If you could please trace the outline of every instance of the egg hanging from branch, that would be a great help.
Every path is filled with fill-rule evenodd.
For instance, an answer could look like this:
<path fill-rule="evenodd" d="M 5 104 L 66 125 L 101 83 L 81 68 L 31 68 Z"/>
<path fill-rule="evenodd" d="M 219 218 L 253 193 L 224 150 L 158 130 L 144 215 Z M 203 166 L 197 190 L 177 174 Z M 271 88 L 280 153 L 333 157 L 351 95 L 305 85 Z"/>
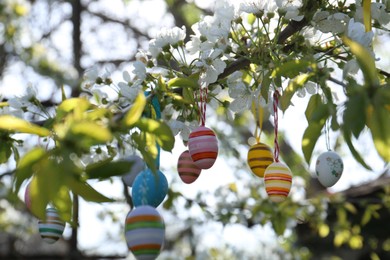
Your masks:
<path fill-rule="evenodd" d="M 272 151 L 270 147 L 263 143 L 257 143 L 250 147 L 247 157 L 247 162 L 252 172 L 257 176 L 262 178 L 266 169 L 274 160 Z"/>
<path fill-rule="evenodd" d="M 168 183 L 166 178 L 164 174 L 159 170 L 155 173 L 154 173 L 148 168 L 138 174 L 134 181 L 132 189 L 132 197 L 135 208 L 142 205 L 149 205 L 157 208 L 166 196 L 168 191 Z"/>
<path fill-rule="evenodd" d="M 265 171 L 264 175 L 264 179 L 266 191 L 271 201 L 276 202 L 280 202 L 284 201 L 287 197 L 290 191 L 292 183 L 292 174 L 290 169 L 284 164 L 280 162 L 275 162 L 270 164 Z"/>
<path fill-rule="evenodd" d="M 337 183 L 341 176 L 344 168 L 342 159 L 336 152 L 328 151 L 321 154 L 317 159 L 315 169 L 317 178 L 321 184 L 325 187 L 330 187 Z"/>
<path fill-rule="evenodd" d="M 39 220 L 38 224 L 39 230 L 39 232 L 43 240 L 48 243 L 51 244 L 55 243 L 58 239 L 62 237 L 63 232 L 65 228 L 65 222 L 61 220 L 61 219 L 56 209 L 52 208 L 48 208 L 47 210 L 46 208 L 46 219 L 44 220 Z"/>
<path fill-rule="evenodd" d="M 165 237 L 165 227 L 163 219 L 155 208 L 145 205 L 133 209 L 133 210 L 128 213 L 125 222 L 125 237 L 128 248 L 138 260 L 153 260 L 157 258 L 162 248 Z"/>
<path fill-rule="evenodd" d="M 178 172 L 179 176 L 183 182 L 188 184 L 192 183 L 197 180 L 197 179 L 201 173 L 201 169 L 194 163 L 188 150 L 185 150 L 179 157 L 177 167 Z"/>
<path fill-rule="evenodd" d="M 218 154 L 218 141 L 214 132 L 210 129 L 203 126 L 201 126 L 196 129 L 190 133 L 189 138 L 188 145 L 188 149 L 192 159 L 196 166 L 202 169 L 207 169 L 211 168 L 214 164 L 217 158 Z"/>

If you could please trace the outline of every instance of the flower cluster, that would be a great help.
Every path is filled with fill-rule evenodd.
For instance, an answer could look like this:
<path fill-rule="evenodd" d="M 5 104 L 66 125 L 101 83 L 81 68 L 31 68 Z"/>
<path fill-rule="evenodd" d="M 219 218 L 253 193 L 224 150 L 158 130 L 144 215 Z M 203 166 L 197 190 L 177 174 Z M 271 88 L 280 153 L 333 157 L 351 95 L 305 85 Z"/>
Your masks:
<path fill-rule="evenodd" d="M 372 45 L 375 31 L 367 31 L 363 23 L 363 12 L 361 1 L 341 7 L 331 4 L 322 7 L 318 10 L 312 11 L 299 0 L 256 1 L 252 0 L 230 1 L 216 1 L 213 15 L 204 16 L 191 27 L 193 34 L 188 35 L 185 27 L 160 30 L 155 39 L 151 40 L 147 51 L 141 51 L 137 54 L 132 71 L 123 71 L 123 82 L 112 83 L 109 72 L 99 76 L 95 68 L 86 73 L 82 87 L 92 97 L 97 105 L 107 105 L 114 102 L 116 107 L 122 108 L 131 106 L 139 93 L 147 91 L 159 95 L 164 119 L 168 122 L 175 134 L 181 133 L 184 140 L 188 139 L 188 132 L 196 126 L 197 116 L 195 95 L 201 85 L 210 89 L 207 102 L 212 102 L 214 109 L 219 105 L 225 108 L 229 115 L 250 110 L 253 103 L 269 106 L 270 110 L 272 92 L 277 88 L 282 94 L 287 88 L 299 97 L 320 92 L 330 73 L 334 68 L 327 70 L 327 60 L 339 59 L 338 67 L 343 70 L 344 79 L 359 70 L 358 64 L 342 42 L 342 36 L 346 36 L 361 45 L 373 54 Z M 388 29 L 390 25 L 390 15 L 386 10 L 386 6 L 380 3 L 371 3 L 371 16 L 378 29 Z M 10 107 L 24 109 L 35 95 L 30 89 L 26 96 L 9 100 Z M 291 22 L 306 22 L 305 29 L 279 42 Z M 101 87 L 109 84 L 117 93 L 117 97 L 111 98 Z M 304 59 L 306 66 L 296 66 L 286 69 L 284 64 L 291 64 Z M 182 79 L 186 82 L 193 82 L 192 86 L 187 86 L 183 83 L 174 83 L 174 79 Z M 301 39 L 310 33 L 310 39 Z"/>

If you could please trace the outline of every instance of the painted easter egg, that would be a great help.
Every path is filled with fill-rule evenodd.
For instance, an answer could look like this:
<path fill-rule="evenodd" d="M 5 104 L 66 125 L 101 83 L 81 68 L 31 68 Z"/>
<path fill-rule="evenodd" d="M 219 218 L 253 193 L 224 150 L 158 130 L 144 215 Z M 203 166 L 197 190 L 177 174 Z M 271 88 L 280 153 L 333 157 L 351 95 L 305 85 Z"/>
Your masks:
<path fill-rule="evenodd" d="M 330 187 L 334 185 L 340 178 L 342 174 L 344 166 L 343 167 L 343 162 L 340 156 L 336 153 L 332 151 L 328 151 L 323 153 L 317 158 L 315 169 L 317 177 L 320 183 L 325 187 Z"/>
<path fill-rule="evenodd" d="M 272 151 L 270 147 L 263 143 L 257 143 L 250 147 L 247 157 L 247 162 L 252 172 L 257 176 L 262 178 L 264 175 L 265 170 L 274 160 Z"/>
<path fill-rule="evenodd" d="M 155 174 L 148 168 L 138 174 L 134 181 L 132 189 L 132 197 L 135 208 L 142 205 L 149 205 L 154 207 L 158 207 L 159 205 L 164 199 L 167 194 L 168 190 L 168 183 L 166 178 L 164 174 L 159 170 Z"/>
<path fill-rule="evenodd" d="M 194 163 L 201 169 L 208 169 L 212 167 L 216 160 L 218 153 L 218 141 L 214 132 L 210 129 L 203 126 L 201 126 L 196 129 L 190 133 L 189 138 L 188 144 L 189 152 Z"/>
<path fill-rule="evenodd" d="M 285 200 L 289 193 L 291 188 L 292 182 L 292 175 L 291 171 L 287 166 L 282 163 L 278 162 L 274 162 L 267 167 L 264 174 L 264 179 L 266 191 L 271 201 L 276 202 L 281 202 Z"/>
<path fill-rule="evenodd" d="M 128 248 L 138 260 L 153 260 L 157 258 L 163 246 L 165 235 L 165 226 L 162 218 L 156 209 L 147 205 L 145 206 L 139 206 L 128 213 L 125 222 L 125 236 Z"/>
<path fill-rule="evenodd" d="M 27 208 L 31 213 L 31 201 L 30 190 L 30 186 L 31 182 L 30 181 L 26 187 L 24 195 L 24 201 Z"/>
<path fill-rule="evenodd" d="M 62 221 L 59 216 L 56 209 L 52 208 L 48 208 L 47 210 L 46 208 L 46 220 L 41 220 L 38 222 L 39 232 L 43 240 L 48 243 L 51 244 L 55 243 L 58 239 L 62 237 L 63 232 L 65 228 L 65 222 Z"/>
<path fill-rule="evenodd" d="M 136 177 L 139 173 L 145 169 L 145 163 L 141 157 L 137 155 L 134 155 L 127 157 L 125 160 L 133 163 L 131 168 L 129 171 L 129 172 L 122 176 L 122 178 L 124 182 L 127 186 L 132 187 L 134 181 Z"/>
<path fill-rule="evenodd" d="M 197 166 L 195 164 L 192 159 L 188 150 L 185 150 L 179 157 L 178 161 L 177 168 L 179 175 L 179 176 L 183 182 L 189 184 L 195 181 L 199 176 L 201 172 L 201 169 Z"/>

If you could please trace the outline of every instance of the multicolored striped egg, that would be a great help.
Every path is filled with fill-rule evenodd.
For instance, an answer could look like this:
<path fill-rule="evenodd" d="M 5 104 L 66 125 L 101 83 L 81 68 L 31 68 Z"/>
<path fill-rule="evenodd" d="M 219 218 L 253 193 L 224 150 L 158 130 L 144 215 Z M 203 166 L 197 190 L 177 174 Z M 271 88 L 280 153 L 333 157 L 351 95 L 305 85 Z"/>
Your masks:
<path fill-rule="evenodd" d="M 189 184 L 194 182 L 199 176 L 201 172 L 201 169 L 197 166 L 195 165 L 188 150 L 185 150 L 179 157 L 177 167 L 179 175 L 179 176 L 183 182 Z"/>
<path fill-rule="evenodd" d="M 188 146 L 191 157 L 196 166 L 197 166 L 201 169 L 208 169 L 212 167 L 216 160 L 218 153 L 218 141 L 214 132 L 210 129 L 203 126 L 201 126 L 196 129 L 190 133 L 189 138 Z"/>
<path fill-rule="evenodd" d="M 154 207 L 158 207 L 159 205 L 164 199 L 167 194 L 168 190 L 168 184 L 167 180 L 165 176 L 162 172 L 158 170 L 157 173 L 154 173 L 148 168 L 138 174 L 134 181 L 132 189 L 132 197 L 135 208 L 142 205 L 149 205 Z"/>
<path fill-rule="evenodd" d="M 139 173 L 145 169 L 145 163 L 141 157 L 137 155 L 133 155 L 128 157 L 125 160 L 133 163 L 131 168 L 129 171 L 129 172 L 122 176 L 122 179 L 125 184 L 131 188 L 136 177 Z"/>
<path fill-rule="evenodd" d="M 250 168 L 255 175 L 262 178 L 264 175 L 265 170 L 274 160 L 272 151 L 270 147 L 263 143 L 257 143 L 250 147 L 247 157 L 247 162 Z"/>
<path fill-rule="evenodd" d="M 48 243 L 51 244 L 55 243 L 58 239 L 62 237 L 63 232 L 65 228 L 65 222 L 62 221 L 59 216 L 56 209 L 52 208 L 48 208 L 47 210 L 46 208 L 46 219 L 45 221 L 41 220 L 38 222 L 39 232 L 43 240 Z"/>
<path fill-rule="evenodd" d="M 321 154 L 317 159 L 315 168 L 317 177 L 320 183 L 325 187 L 330 187 L 337 183 L 341 176 L 344 168 L 342 159 L 336 152 L 328 151 Z"/>
<path fill-rule="evenodd" d="M 289 193 L 291 188 L 292 182 L 292 175 L 291 171 L 287 166 L 279 162 L 275 162 L 270 165 L 266 168 L 264 175 L 264 179 L 266 191 L 271 201 L 276 202 L 281 202 L 285 200 Z"/>
<path fill-rule="evenodd" d="M 153 260 L 157 258 L 163 246 L 165 235 L 165 226 L 162 218 L 156 209 L 150 206 L 140 206 L 129 212 L 126 218 L 125 225 L 125 236 L 128 248 L 138 260 Z"/>

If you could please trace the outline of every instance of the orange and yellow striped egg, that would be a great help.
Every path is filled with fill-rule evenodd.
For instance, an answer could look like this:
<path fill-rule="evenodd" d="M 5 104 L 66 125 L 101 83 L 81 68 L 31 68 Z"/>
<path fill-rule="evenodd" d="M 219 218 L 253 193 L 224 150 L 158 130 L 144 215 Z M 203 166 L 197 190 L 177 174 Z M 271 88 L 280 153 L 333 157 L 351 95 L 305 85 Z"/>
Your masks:
<path fill-rule="evenodd" d="M 292 183 L 292 175 L 291 171 L 287 166 L 279 162 L 275 162 L 270 165 L 266 168 L 264 175 L 264 179 L 266 191 L 271 201 L 276 202 L 280 202 L 284 201 L 287 197 L 290 191 Z"/>
<path fill-rule="evenodd" d="M 201 172 L 201 169 L 195 165 L 188 150 L 185 150 L 179 157 L 177 167 L 178 172 L 179 176 L 184 183 L 189 184 L 194 182 L 199 176 Z"/>
<path fill-rule="evenodd" d="M 125 223 L 125 236 L 128 248 L 138 260 L 143 259 L 156 259 L 160 252 L 164 242 L 165 234 L 165 226 L 162 218 L 156 209 L 148 205 L 147 205 L 137 207 L 128 213 Z"/>
<path fill-rule="evenodd" d="M 39 232 L 43 240 L 48 243 L 51 244 L 55 243 L 58 239 L 62 237 L 63 232 L 65 228 L 65 222 L 62 221 L 59 216 L 56 209 L 52 208 L 48 208 L 47 210 L 46 208 L 46 220 L 41 220 L 38 222 Z"/>
<path fill-rule="evenodd" d="M 262 178 L 266 169 L 274 160 L 272 151 L 270 147 L 263 143 L 256 143 L 255 145 L 251 146 L 248 152 L 247 158 L 247 162 L 252 172 L 257 176 Z"/>
<path fill-rule="evenodd" d="M 208 169 L 212 167 L 216 160 L 218 153 L 218 141 L 214 132 L 210 129 L 203 126 L 201 126 L 196 129 L 190 133 L 189 138 L 188 145 L 188 149 L 192 159 L 196 166 L 202 169 Z"/>

